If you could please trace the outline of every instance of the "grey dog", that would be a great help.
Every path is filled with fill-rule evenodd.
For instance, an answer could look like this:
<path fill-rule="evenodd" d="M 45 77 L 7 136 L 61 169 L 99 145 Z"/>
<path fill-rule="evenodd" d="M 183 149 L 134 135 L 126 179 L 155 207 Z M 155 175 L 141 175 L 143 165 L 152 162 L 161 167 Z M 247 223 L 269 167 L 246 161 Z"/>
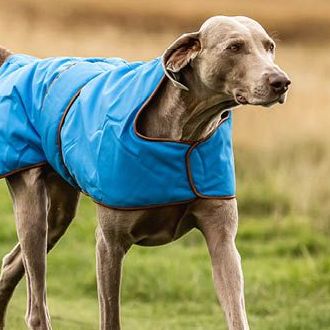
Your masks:
<path fill-rule="evenodd" d="M 176 140 L 198 140 L 207 136 L 215 130 L 223 112 L 229 107 L 245 104 L 268 106 L 278 103 L 284 103 L 290 79 L 274 62 L 275 44 L 259 23 L 249 18 L 216 16 L 207 20 L 199 31 L 182 35 L 163 54 L 164 65 L 168 79 L 152 98 L 147 107 L 159 110 L 144 112 L 139 126 L 140 132 L 149 137 L 161 137 Z M 186 204 L 138 210 L 117 210 L 98 205 L 97 249 L 97 276 L 101 330 L 120 330 L 119 302 L 122 259 L 132 245 L 154 246 L 172 242 L 194 228 L 199 229 L 205 238 L 211 258 L 216 292 L 225 313 L 229 330 L 249 330 L 245 308 L 243 288 L 243 278 L 240 259 L 235 243 L 238 221 L 236 199 L 216 199 L 198 198 Z M 19 242 L 3 260 L 0 282 L 0 329 L 4 329 L 6 308 L 16 286 L 25 273 L 27 278 L 28 296 L 26 323 L 31 330 L 51 330 L 51 325 L 46 300 L 45 274 L 46 270 L 46 255 L 54 246 L 65 232 L 75 215 L 80 194 L 48 166 L 44 166 L 15 173 L 6 178 L 13 201 Z M 11 53 L 1 48 L 0 55 L 0 65 Z M 179 76 L 187 88 L 175 79 Z"/>

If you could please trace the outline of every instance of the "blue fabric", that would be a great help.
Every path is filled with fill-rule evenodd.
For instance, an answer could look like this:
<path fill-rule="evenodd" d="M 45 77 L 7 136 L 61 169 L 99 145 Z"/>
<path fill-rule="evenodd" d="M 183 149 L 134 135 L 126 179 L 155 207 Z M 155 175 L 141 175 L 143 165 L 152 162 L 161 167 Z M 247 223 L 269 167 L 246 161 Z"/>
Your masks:
<path fill-rule="evenodd" d="M 197 197 L 210 197 L 225 198 L 235 195 L 235 180 L 231 133 L 232 133 L 232 120 L 230 111 L 228 117 L 208 139 L 195 144 L 171 141 L 151 140 L 135 133 L 135 120 L 139 111 L 148 100 L 165 77 L 160 58 L 147 62 L 129 62 L 116 58 L 51 58 L 42 60 L 24 55 L 10 56 L 0 69 L 0 176 L 5 176 L 17 170 L 47 161 L 64 179 L 90 196 L 96 201 L 110 207 L 127 208 L 136 208 L 190 201 Z"/>

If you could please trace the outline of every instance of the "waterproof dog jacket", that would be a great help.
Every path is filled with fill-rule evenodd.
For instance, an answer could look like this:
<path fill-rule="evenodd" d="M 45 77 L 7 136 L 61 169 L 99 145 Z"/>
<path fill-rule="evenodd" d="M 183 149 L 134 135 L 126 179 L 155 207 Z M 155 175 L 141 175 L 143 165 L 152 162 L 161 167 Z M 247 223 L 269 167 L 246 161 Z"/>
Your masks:
<path fill-rule="evenodd" d="M 41 60 L 27 55 L 13 55 L 8 58 L 0 69 L 0 176 L 4 177 L 20 170 L 49 163 L 65 180 L 91 197 L 97 202 L 109 207 L 118 208 L 143 208 L 191 201 L 198 197 L 209 198 L 232 198 L 235 193 L 235 181 L 231 134 L 232 130 L 231 112 L 227 112 L 217 130 L 209 137 L 198 142 L 175 141 L 145 137 L 137 131 L 136 124 L 138 117 L 166 77 L 164 71 L 161 58 L 146 62 L 129 62 L 116 58 L 51 58 Z"/>

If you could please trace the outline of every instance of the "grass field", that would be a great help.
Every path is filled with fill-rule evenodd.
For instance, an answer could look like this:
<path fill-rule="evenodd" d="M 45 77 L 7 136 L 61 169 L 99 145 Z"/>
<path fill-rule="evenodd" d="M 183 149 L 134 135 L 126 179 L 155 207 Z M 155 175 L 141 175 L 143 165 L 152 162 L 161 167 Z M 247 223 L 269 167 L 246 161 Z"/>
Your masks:
<path fill-rule="evenodd" d="M 314 330 L 329 329 L 330 321 L 330 280 L 329 276 L 330 268 L 328 236 L 312 227 L 307 218 L 295 218 L 291 216 L 278 217 L 274 214 L 268 217 L 264 214 L 257 217 L 242 216 L 237 241 L 243 260 L 246 288 L 246 297 L 251 326 L 254 330 L 283 329 L 292 330 L 299 329 Z M 218 306 L 213 289 L 208 255 L 201 237 L 196 231 L 179 241 L 161 248 L 144 248 L 134 247 L 127 256 L 124 270 L 122 300 L 123 329 L 150 330 L 155 328 L 164 330 L 203 329 L 216 330 L 225 329 L 223 316 Z M 54 329 L 87 330 L 97 329 L 98 323 L 94 259 L 94 206 L 84 197 L 77 218 L 68 233 L 49 257 L 48 278 L 48 292 L 50 308 L 53 319 Z M 1 203 L 0 208 L 1 227 L 0 236 L 0 253 L 4 254 L 16 241 L 9 199 L 2 184 L 0 190 Z M 25 288 L 23 282 L 16 293 L 9 309 L 8 330 L 16 330 L 25 329 L 23 318 L 25 310 Z"/>
<path fill-rule="evenodd" d="M 51 1 L 13 0 L 4 3 L 0 15 L 0 43 L 15 51 L 41 56 L 67 55 L 88 56 L 120 56 L 131 60 L 151 58 L 160 55 L 178 34 L 195 29 L 204 17 L 219 13 L 249 15 L 261 20 L 269 30 L 279 32 L 277 61 L 289 74 L 293 82 L 287 103 L 270 111 L 252 107 L 240 108 L 234 114 L 234 130 L 240 222 L 237 243 L 242 256 L 245 278 L 247 308 L 252 330 L 330 330 L 330 186 L 329 182 L 330 156 L 330 93 L 330 47 L 326 40 L 330 35 L 330 4 L 328 0 L 257 1 L 223 1 L 209 0 L 201 6 L 199 0 L 169 0 L 163 3 L 147 1 L 83 0 Z M 223 315 L 216 301 L 211 278 L 210 263 L 204 242 L 198 232 L 192 232 L 180 241 L 160 248 L 133 248 L 125 260 L 122 299 L 123 330 L 157 330 L 206 330 L 225 329 Z M 96 294 L 94 244 L 95 214 L 93 205 L 87 198 L 83 198 L 78 216 L 67 234 L 49 257 L 48 276 L 48 295 L 54 330 L 94 330 L 99 326 Z M 11 204 L 4 182 L 0 182 L 0 257 L 17 242 Z M 8 330 L 24 330 L 25 286 L 22 281 L 9 308 Z"/>

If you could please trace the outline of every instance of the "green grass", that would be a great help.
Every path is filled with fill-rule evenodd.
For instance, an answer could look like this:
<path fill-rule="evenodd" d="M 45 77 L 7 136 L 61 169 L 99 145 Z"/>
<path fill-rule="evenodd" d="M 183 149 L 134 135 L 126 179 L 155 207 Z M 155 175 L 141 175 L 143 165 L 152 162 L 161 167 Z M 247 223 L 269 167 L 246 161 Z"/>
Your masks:
<path fill-rule="evenodd" d="M 246 298 L 251 328 L 257 330 L 285 329 L 290 330 L 318 330 L 330 328 L 330 248 L 328 235 L 311 225 L 308 217 L 294 217 L 285 211 L 281 217 L 273 210 L 267 208 L 253 216 L 250 211 L 243 208 L 237 243 L 242 257 L 245 276 Z M 142 330 L 226 329 L 223 315 L 216 300 L 212 284 L 209 258 L 202 238 L 198 232 L 193 232 L 176 243 L 157 248 L 148 248 L 134 247 L 129 253 L 125 261 L 122 291 L 122 317 L 124 330 Z M 87 198 L 83 198 L 78 215 L 68 232 L 54 251 L 50 254 L 48 262 L 48 293 L 50 310 L 54 329 L 77 330 L 90 330 L 98 328 L 98 315 L 96 291 L 94 234 L 95 222 L 94 206 Z M 16 235 L 9 197 L 3 181 L 0 185 L 0 216 L 1 220 L 0 235 L 0 254 L 4 255 L 16 241 Z M 7 330 L 26 329 L 24 319 L 26 294 L 24 280 L 15 293 L 9 309 L 7 324 Z"/>

